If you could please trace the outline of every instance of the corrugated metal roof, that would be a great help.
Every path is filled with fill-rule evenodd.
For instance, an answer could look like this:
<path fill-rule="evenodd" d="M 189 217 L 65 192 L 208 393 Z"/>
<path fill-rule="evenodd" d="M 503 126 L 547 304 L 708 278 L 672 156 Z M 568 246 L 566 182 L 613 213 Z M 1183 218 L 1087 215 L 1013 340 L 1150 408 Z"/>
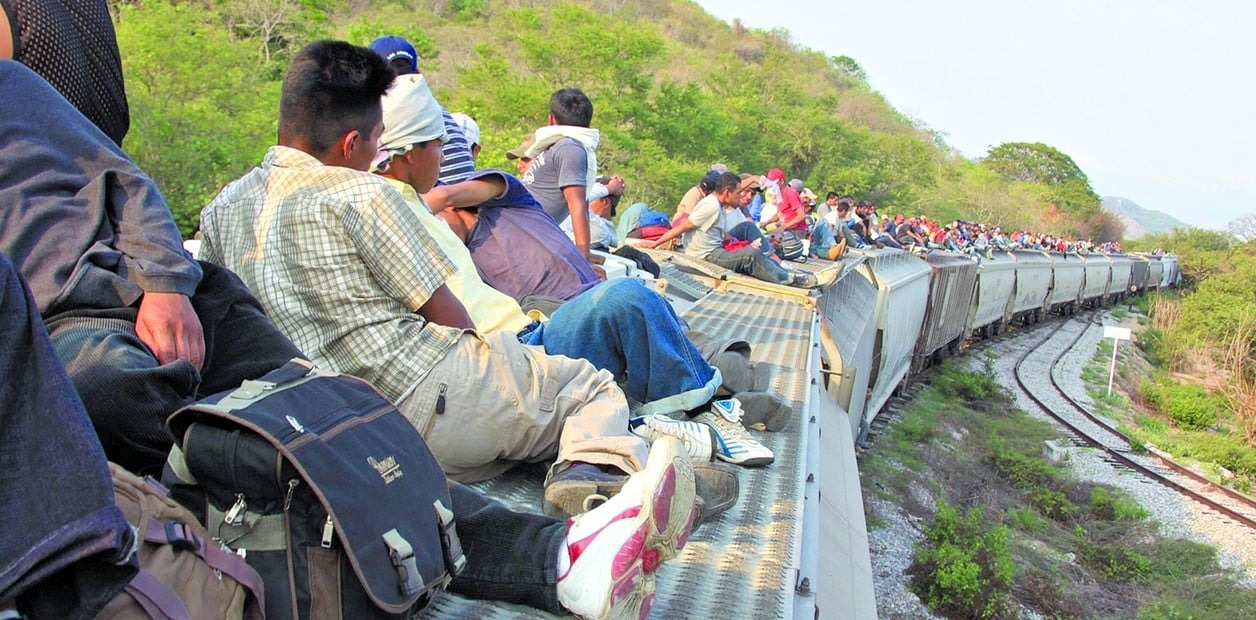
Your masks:
<path fill-rule="evenodd" d="M 794 579 L 800 551 L 792 542 L 800 539 L 804 480 L 805 455 L 798 449 L 807 426 L 800 421 L 809 403 L 809 356 L 814 312 L 798 301 L 732 291 L 713 292 L 682 316 L 692 328 L 716 336 L 741 338 L 752 344 L 758 387 L 778 393 L 794 407 L 796 419 L 779 433 L 756 433 L 756 437 L 775 452 L 776 461 L 768 467 L 756 469 L 739 468 L 741 496 L 734 508 L 696 529 L 681 556 L 659 569 L 653 618 L 695 617 L 774 618 L 792 615 Z M 544 470 L 540 466 L 521 468 L 475 487 L 517 509 L 539 512 Z M 463 598 L 445 592 L 423 613 L 426 618 L 518 618 L 543 616 L 537 610 Z"/>

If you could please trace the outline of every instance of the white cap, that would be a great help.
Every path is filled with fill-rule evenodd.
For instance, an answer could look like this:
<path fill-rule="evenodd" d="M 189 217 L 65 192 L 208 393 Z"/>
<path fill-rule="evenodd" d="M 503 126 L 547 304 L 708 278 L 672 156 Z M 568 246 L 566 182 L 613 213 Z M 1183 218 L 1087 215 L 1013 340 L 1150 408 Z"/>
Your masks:
<path fill-rule="evenodd" d="M 476 121 L 466 114 L 459 112 L 455 112 L 450 115 L 461 128 L 467 139 L 468 145 L 472 146 L 480 143 L 480 130 Z"/>

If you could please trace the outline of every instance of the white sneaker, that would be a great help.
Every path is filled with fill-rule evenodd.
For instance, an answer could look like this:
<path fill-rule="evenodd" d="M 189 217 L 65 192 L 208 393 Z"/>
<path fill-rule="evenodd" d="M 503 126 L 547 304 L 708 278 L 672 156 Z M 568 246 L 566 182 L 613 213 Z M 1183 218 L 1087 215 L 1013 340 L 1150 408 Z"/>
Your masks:
<path fill-rule="evenodd" d="M 571 566 L 557 581 L 557 596 L 564 608 L 581 618 L 630 618 L 637 620 L 647 617 L 654 597 L 654 573 L 661 563 L 675 557 L 683 547 L 695 523 L 695 486 L 692 466 L 682 445 L 673 437 L 663 437 L 653 442 L 645 469 L 631 475 L 620 492 L 593 510 L 569 519 L 566 546 Z"/>
<path fill-rule="evenodd" d="M 712 461 L 714 456 L 715 432 L 710 426 L 691 421 L 678 420 L 662 414 L 656 414 L 630 419 L 630 429 L 634 434 L 655 441 L 662 437 L 672 437 L 678 439 L 694 461 Z"/>
<path fill-rule="evenodd" d="M 774 461 L 774 454 L 754 438 L 744 427 L 741 422 L 742 414 L 740 403 L 735 398 L 712 401 L 711 410 L 698 415 L 694 420 L 714 428 L 716 441 L 714 447 L 715 456 L 724 461 L 750 467 L 768 465 Z"/>

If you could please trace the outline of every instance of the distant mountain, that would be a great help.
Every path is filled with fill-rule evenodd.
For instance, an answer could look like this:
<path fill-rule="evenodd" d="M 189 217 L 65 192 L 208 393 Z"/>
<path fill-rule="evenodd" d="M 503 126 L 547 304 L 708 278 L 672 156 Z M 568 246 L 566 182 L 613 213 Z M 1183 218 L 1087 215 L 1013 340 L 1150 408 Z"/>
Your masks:
<path fill-rule="evenodd" d="M 1102 210 L 1115 213 L 1125 225 L 1124 239 L 1136 239 L 1148 234 L 1169 232 L 1175 228 L 1191 228 L 1193 227 L 1163 212 L 1145 208 L 1130 200 L 1122 197 L 1106 196 L 1102 198 Z"/>

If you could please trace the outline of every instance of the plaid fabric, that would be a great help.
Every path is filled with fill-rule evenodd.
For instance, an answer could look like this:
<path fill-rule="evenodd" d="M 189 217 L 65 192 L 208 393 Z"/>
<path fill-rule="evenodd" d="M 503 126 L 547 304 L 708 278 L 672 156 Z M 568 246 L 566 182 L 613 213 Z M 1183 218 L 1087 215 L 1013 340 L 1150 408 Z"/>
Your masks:
<path fill-rule="evenodd" d="M 395 401 L 405 396 L 417 380 L 445 356 L 462 331 L 429 323 L 416 312 L 452 273 L 452 265 L 396 191 L 382 178 L 347 168 L 327 166 L 302 151 L 276 145 L 269 149 L 261 165 L 227 187 L 201 212 L 202 258 L 234 270 L 258 297 L 273 321 L 316 363 L 366 379 Z"/>

